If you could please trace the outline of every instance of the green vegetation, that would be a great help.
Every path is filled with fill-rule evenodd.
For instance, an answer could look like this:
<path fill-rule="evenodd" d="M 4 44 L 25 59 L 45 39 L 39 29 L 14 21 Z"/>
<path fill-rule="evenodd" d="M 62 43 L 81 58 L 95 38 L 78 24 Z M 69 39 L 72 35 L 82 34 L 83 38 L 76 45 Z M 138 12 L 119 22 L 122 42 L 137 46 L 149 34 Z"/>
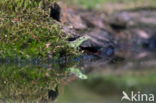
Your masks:
<path fill-rule="evenodd" d="M 55 21 L 49 17 L 48 5 L 50 5 L 55 0 L 1 0 L 0 3 L 0 57 L 0 61 L 3 57 L 6 62 L 8 57 L 11 63 L 15 63 L 17 58 L 20 62 L 25 63 L 24 60 L 28 61 L 36 58 L 40 58 L 45 61 L 49 56 L 57 59 L 57 58 L 61 57 L 65 55 L 71 56 L 75 51 L 69 45 L 66 40 L 67 36 L 63 32 L 60 25 Z M 54 89 L 61 81 L 64 76 L 70 72 L 64 68 L 67 68 L 59 63 L 54 65 L 49 69 L 38 66 L 28 65 L 21 67 L 16 64 L 9 64 L 10 65 L 4 64 L 0 64 L 0 102 L 27 102 L 48 101 L 48 96 L 47 94 L 49 89 Z M 59 70 L 60 67 L 64 69 Z"/>
<path fill-rule="evenodd" d="M 61 56 L 61 53 L 64 53 L 64 55 L 72 54 L 71 49 L 67 44 L 66 40 L 65 42 L 66 37 L 63 33 L 60 26 L 48 16 L 49 12 L 44 10 L 40 8 L 39 7 L 41 0 L 33 0 L 35 1 L 29 0 L 15 0 L 8 1 L 10 0 L 3 0 L 5 1 L 0 1 L 0 30 L 1 34 L 0 39 L 0 46 L 1 44 L 0 51 L 0 57 L 3 58 L 9 57 L 14 58 L 14 57 L 25 58 L 32 58 L 38 57 L 47 58 L 49 54 L 50 55 L 54 55 L 52 56 L 56 58 Z"/>
<path fill-rule="evenodd" d="M 44 101 L 48 100 L 47 94 L 49 89 L 54 89 L 60 82 L 63 76 L 64 77 L 66 74 L 65 70 L 60 72 L 59 69 L 49 69 L 38 66 L 26 65 L 28 66 L 22 67 L 15 65 L 0 65 L 1 66 L 0 71 L 0 93 L 0 98 L 1 102 L 11 101 L 9 103 L 17 102 L 21 103 L 22 102 L 30 102 L 35 101 L 35 102 L 44 100 Z"/>
<path fill-rule="evenodd" d="M 23 11 L 27 11 L 32 9 L 33 8 L 39 8 L 37 7 L 45 8 L 45 6 L 47 6 L 51 4 L 51 3 L 55 1 L 56 0 L 1 0 L 0 3 L 0 9 L 2 10 L 9 11 L 7 12 L 12 11 L 17 11 L 15 12 Z"/>
<path fill-rule="evenodd" d="M 101 8 L 99 7 L 102 6 L 102 9 L 104 5 L 102 4 L 113 3 L 120 4 L 125 3 L 125 4 L 125 5 L 129 7 L 129 4 L 126 4 L 126 3 L 132 3 L 136 5 L 141 4 L 144 6 L 145 2 L 147 2 L 147 0 L 88 0 L 90 1 L 86 0 L 68 0 L 69 4 L 73 3 L 77 5 L 77 4 L 85 8 L 93 9 L 97 8 Z M 156 4 L 155 0 L 148 0 L 148 4 L 153 5 L 155 5 Z"/>

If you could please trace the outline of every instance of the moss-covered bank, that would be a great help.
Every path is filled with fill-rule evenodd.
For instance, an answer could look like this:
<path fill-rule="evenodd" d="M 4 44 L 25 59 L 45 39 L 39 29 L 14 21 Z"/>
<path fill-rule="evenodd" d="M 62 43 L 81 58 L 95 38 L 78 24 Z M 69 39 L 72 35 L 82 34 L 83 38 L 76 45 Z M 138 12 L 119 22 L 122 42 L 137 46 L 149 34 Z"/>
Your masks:
<path fill-rule="evenodd" d="M 21 58 L 31 58 L 38 57 L 47 58 L 48 56 L 59 57 L 63 54 L 64 55 L 72 54 L 71 51 L 72 51 L 70 47 L 68 47 L 66 40 L 65 42 L 66 36 L 62 31 L 60 26 L 53 20 L 49 16 L 49 11 L 42 8 L 42 6 L 45 6 L 45 3 L 43 3 L 43 0 L 2 0 L 4 1 L 0 1 L 0 46 L 0 57 L 3 58 L 9 57 L 14 58 L 16 57 Z M 49 4 L 53 3 L 54 0 L 46 0 Z"/>

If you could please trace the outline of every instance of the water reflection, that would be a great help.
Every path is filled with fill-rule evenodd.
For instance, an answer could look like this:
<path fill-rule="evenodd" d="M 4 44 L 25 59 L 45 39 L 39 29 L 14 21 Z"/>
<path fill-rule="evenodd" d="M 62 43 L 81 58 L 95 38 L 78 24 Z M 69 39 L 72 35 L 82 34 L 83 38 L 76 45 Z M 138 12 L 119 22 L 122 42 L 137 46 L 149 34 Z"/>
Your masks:
<path fill-rule="evenodd" d="M 143 93 L 151 93 L 156 94 L 156 88 L 155 90 L 156 83 L 155 70 L 156 72 L 155 66 L 156 68 L 155 54 L 153 53 L 148 52 L 147 55 L 141 56 L 138 57 L 139 54 L 131 55 L 131 57 L 127 58 L 116 57 L 111 59 L 106 59 L 109 61 L 103 60 L 101 60 L 95 61 L 87 65 L 87 64 L 80 66 L 80 69 L 88 74 L 88 79 L 86 80 L 78 80 L 73 82 L 69 84 L 65 87 L 64 94 L 60 96 L 58 102 L 61 103 L 81 103 L 79 102 L 88 103 L 119 103 L 121 102 L 122 92 L 123 90 L 128 92 L 129 93 L 132 91 L 140 91 Z M 126 103 L 126 101 L 123 102 Z M 119 62 L 114 62 L 117 61 Z"/>
<path fill-rule="evenodd" d="M 19 102 L 33 102 L 31 101 L 40 102 L 52 102 L 56 99 L 57 103 L 81 103 L 79 102 L 88 103 L 115 103 L 120 102 L 123 90 L 130 92 L 131 91 L 140 91 L 144 93 L 156 93 L 156 88 L 155 90 L 156 82 L 155 71 L 156 63 L 155 54 L 148 51 L 144 51 L 142 52 L 132 53 L 132 55 L 114 56 L 103 58 L 102 59 L 97 57 L 96 58 L 92 55 L 85 55 L 75 58 L 71 60 L 57 62 L 60 60 L 55 61 L 51 60 L 47 62 L 42 62 L 42 60 L 38 60 L 36 59 L 23 61 L 17 60 L 1 59 L 0 68 L 0 99 L 2 103 L 7 101 L 14 102 L 14 101 Z"/>

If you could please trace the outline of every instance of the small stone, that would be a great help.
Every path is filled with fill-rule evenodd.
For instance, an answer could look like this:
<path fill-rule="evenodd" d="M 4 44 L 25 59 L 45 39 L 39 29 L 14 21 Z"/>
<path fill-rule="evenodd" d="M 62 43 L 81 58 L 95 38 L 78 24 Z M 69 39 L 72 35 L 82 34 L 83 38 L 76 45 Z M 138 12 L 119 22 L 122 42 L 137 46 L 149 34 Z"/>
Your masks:
<path fill-rule="evenodd" d="M 50 11 L 50 17 L 51 17 L 56 20 L 60 22 L 61 20 L 60 21 L 61 16 L 60 18 L 61 12 L 61 7 L 56 3 L 55 3 L 51 6 Z"/>

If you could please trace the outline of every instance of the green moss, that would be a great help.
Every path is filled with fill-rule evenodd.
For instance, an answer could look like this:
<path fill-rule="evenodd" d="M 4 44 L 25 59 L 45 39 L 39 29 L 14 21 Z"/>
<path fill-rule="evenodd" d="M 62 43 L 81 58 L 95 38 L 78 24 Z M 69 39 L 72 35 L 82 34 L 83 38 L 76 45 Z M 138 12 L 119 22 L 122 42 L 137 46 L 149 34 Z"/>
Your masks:
<path fill-rule="evenodd" d="M 66 40 L 65 42 L 66 37 L 63 33 L 60 26 L 48 16 L 48 11 L 44 11 L 44 10 L 40 8 L 36 8 L 35 4 L 38 5 L 37 3 L 42 0 L 34 0 L 34 2 L 30 0 L 25 0 L 28 2 L 33 2 L 34 6 L 31 6 L 32 4 L 26 7 L 30 9 L 25 9 L 26 11 L 21 12 L 21 10 L 15 11 L 17 10 L 11 9 L 14 4 L 19 5 L 18 2 L 25 2 L 22 0 L 10 1 L 6 6 L 5 4 L 9 1 L 5 0 L 4 1 L 0 1 L 0 5 L 4 5 L 1 7 L 0 18 L 0 30 L 1 34 L 0 39 L 0 46 L 1 44 L 0 51 L 0 57 L 4 58 L 7 57 L 31 58 L 34 57 L 41 57 L 45 58 L 49 55 L 53 55 L 53 57 L 58 57 L 62 55 L 62 50 L 65 56 L 67 54 L 72 54 L 71 51 L 74 51 L 69 47 L 68 46 Z M 21 6 L 21 8 L 26 8 L 22 6 Z M 4 9 L 3 6 L 7 8 Z M 7 11 L 11 11 L 10 13 Z"/>
<path fill-rule="evenodd" d="M 17 102 L 21 103 L 22 101 L 27 102 L 37 101 L 48 100 L 48 90 L 50 89 L 54 89 L 56 86 L 60 84 L 61 80 L 66 74 L 66 72 L 64 71 L 60 71 L 57 69 L 50 69 L 44 68 L 40 66 L 36 66 L 28 65 L 24 67 L 22 67 L 15 65 L 2 65 L 1 63 L 0 68 L 0 91 L 0 100 L 3 102 L 7 101 L 12 100 L 12 102 Z M 3 100 L 5 101 L 2 101 Z"/>
<path fill-rule="evenodd" d="M 40 7 L 44 8 L 53 2 L 57 0 L 1 0 L 0 3 L 0 8 L 1 10 L 10 11 L 15 11 L 19 12 L 20 11 L 25 11 L 33 9 L 31 8 L 36 8 Z"/>

